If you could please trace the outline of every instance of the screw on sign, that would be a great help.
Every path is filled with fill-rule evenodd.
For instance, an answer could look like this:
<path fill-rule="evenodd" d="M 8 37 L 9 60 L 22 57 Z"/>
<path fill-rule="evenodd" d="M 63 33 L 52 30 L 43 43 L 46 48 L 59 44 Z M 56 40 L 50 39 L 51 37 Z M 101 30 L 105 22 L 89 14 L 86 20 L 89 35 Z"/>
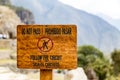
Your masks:
<path fill-rule="evenodd" d="M 49 38 L 47 37 L 43 37 L 39 39 L 37 45 L 38 49 L 39 47 L 40 52 L 49 52 L 53 47 L 53 41 Z"/>

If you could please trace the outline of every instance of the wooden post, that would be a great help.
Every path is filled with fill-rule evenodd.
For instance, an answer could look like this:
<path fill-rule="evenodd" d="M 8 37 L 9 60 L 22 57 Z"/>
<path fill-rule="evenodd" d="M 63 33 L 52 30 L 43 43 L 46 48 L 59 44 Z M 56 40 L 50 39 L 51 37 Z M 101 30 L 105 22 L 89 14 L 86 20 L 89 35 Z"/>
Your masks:
<path fill-rule="evenodd" d="M 52 80 L 52 70 L 43 69 L 41 70 L 40 71 L 40 80 Z"/>

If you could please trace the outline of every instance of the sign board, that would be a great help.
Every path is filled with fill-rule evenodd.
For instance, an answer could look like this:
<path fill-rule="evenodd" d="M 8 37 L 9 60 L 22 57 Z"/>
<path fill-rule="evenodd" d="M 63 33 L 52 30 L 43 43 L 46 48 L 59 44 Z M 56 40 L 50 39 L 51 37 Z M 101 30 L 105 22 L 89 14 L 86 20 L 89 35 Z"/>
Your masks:
<path fill-rule="evenodd" d="M 18 68 L 33 69 L 72 69 L 77 67 L 77 49 L 76 51 L 77 43 L 77 29 L 75 25 L 18 25 L 17 28 L 17 64 Z"/>

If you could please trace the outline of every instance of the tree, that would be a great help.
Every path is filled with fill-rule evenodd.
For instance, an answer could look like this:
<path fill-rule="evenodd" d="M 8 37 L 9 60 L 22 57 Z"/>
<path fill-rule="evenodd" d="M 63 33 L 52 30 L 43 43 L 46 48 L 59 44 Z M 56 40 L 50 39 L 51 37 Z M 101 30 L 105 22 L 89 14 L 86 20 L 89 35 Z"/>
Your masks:
<path fill-rule="evenodd" d="M 112 73 L 111 72 L 112 68 L 110 62 L 109 64 L 109 60 L 106 60 L 104 57 L 103 53 L 101 51 L 94 47 L 89 45 L 88 46 L 86 45 L 87 46 L 82 46 L 78 48 L 78 66 L 83 67 L 86 72 L 88 68 L 89 69 L 90 68 L 94 70 L 99 78 L 99 80 L 103 80 L 108 76 Z"/>
<path fill-rule="evenodd" d="M 116 75 L 120 74 L 120 50 L 114 50 L 112 53 L 111 57 L 113 62 L 114 71 L 115 75 Z"/>
<path fill-rule="evenodd" d="M 94 47 L 89 45 L 88 46 L 86 45 L 87 46 L 82 46 L 78 48 L 78 66 L 82 66 L 87 67 L 87 66 L 95 61 L 95 59 L 100 58 L 102 59 L 103 57 L 103 53 Z"/>

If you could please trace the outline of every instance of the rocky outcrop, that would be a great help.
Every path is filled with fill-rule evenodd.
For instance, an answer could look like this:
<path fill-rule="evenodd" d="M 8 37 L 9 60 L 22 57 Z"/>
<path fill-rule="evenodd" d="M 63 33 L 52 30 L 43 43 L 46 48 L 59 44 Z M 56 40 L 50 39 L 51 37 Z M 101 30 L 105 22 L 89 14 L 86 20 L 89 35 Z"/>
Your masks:
<path fill-rule="evenodd" d="M 99 79 L 94 70 L 90 68 L 89 67 L 86 71 L 86 74 L 89 80 L 99 80 Z"/>
<path fill-rule="evenodd" d="M 32 13 L 33 12 L 31 12 L 28 10 L 21 8 L 22 9 L 19 8 L 15 10 L 17 11 L 16 12 L 17 14 L 20 18 L 23 23 L 28 24 L 34 24 L 35 22 L 34 21 L 34 17 Z"/>
<path fill-rule="evenodd" d="M 32 13 L 33 12 L 31 12 L 28 10 L 21 7 L 17 7 L 12 5 L 10 1 L 11 0 L 0 0 L 0 5 L 3 5 L 1 6 L 0 7 L 0 39 L 12 38 L 16 38 L 16 29 L 17 25 L 21 23 L 28 24 L 34 24 L 35 22 L 34 21 L 34 17 Z"/>
<path fill-rule="evenodd" d="M 65 75 L 65 80 L 88 80 L 86 75 L 83 69 L 84 68 L 77 67 L 79 68 L 68 71 Z"/>
<path fill-rule="evenodd" d="M 0 5 L 11 5 L 11 4 L 10 0 L 0 0 Z"/>
<path fill-rule="evenodd" d="M 16 26 L 21 23 L 20 19 L 19 18 L 14 11 L 9 8 L 4 6 L 0 6 L 0 31 L 2 35 L 4 35 L 9 36 L 5 38 L 15 38 L 16 36 Z"/>
<path fill-rule="evenodd" d="M 22 7 L 18 7 L 11 4 L 10 0 L 0 0 L 0 5 L 7 6 L 16 12 L 16 13 L 19 17 L 22 23 L 27 24 L 34 24 L 35 23 L 33 14 L 32 13 L 32 12 Z"/>

